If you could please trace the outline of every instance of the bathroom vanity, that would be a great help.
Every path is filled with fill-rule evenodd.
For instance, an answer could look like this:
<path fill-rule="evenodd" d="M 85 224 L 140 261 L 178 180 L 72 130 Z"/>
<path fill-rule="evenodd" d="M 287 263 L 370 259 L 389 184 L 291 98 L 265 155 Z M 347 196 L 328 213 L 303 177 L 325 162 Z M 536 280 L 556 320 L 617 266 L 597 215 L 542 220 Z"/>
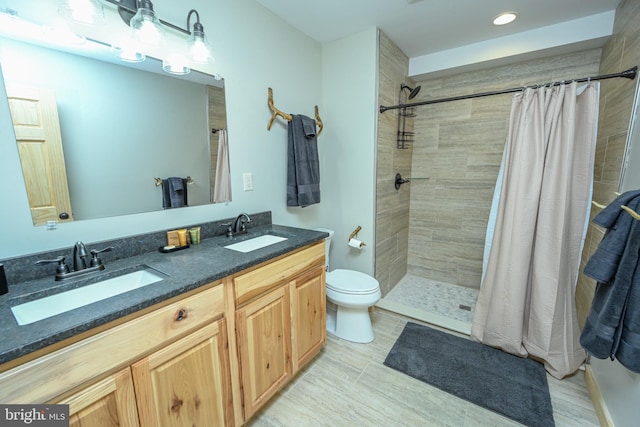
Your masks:
<path fill-rule="evenodd" d="M 209 239 L 184 251 L 162 255 L 156 251 L 113 262 L 107 269 L 112 271 L 142 264 L 168 276 L 160 282 L 35 323 L 18 326 L 9 311 L 13 290 L 0 298 L 0 311 L 5 317 L 0 329 L 8 338 L 0 346 L 0 403 L 62 403 L 70 405 L 71 425 L 161 426 L 166 425 L 242 425 L 320 351 L 326 341 L 324 233 L 286 227 L 262 226 L 239 240 L 266 233 L 287 237 L 284 241 L 244 253 L 225 248 L 229 241 L 225 236 Z M 28 293 L 48 280 L 41 279 L 20 286 Z"/>

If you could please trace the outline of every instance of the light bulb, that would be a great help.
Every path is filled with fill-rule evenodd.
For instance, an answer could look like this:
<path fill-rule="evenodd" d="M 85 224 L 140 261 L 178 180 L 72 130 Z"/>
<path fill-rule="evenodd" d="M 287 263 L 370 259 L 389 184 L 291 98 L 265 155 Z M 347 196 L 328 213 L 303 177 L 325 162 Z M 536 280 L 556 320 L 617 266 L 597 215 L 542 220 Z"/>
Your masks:
<path fill-rule="evenodd" d="M 495 18 L 494 17 L 493 24 L 496 25 L 504 25 L 512 22 L 517 18 L 516 14 L 511 12 L 507 12 L 507 13 L 500 14 L 500 15 Z"/>
<path fill-rule="evenodd" d="M 165 31 L 153 10 L 153 6 L 150 1 L 143 1 L 140 8 L 138 8 L 137 12 L 131 20 L 130 23 L 133 38 L 137 41 L 144 44 L 156 47 L 160 45 L 164 41 Z"/>
<path fill-rule="evenodd" d="M 211 51 L 210 46 L 204 33 L 201 29 L 197 29 L 199 24 L 196 24 L 193 32 L 190 36 L 187 43 L 190 58 L 195 62 L 201 63 L 205 64 L 214 60 Z M 199 28 L 202 28 L 201 24 Z"/>

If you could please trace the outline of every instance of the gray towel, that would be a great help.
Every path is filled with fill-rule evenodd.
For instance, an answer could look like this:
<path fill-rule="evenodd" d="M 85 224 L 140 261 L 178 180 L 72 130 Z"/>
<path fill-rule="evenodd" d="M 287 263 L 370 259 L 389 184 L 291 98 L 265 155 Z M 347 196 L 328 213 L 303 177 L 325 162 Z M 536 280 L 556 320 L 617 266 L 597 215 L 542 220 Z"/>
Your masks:
<path fill-rule="evenodd" d="M 162 180 L 163 198 L 163 208 L 167 209 L 188 206 L 187 199 L 187 180 L 182 178 L 173 177 Z"/>
<path fill-rule="evenodd" d="M 598 281 L 591 308 L 580 337 L 580 342 L 584 349 L 595 357 L 617 359 L 626 367 L 635 372 L 640 372 L 640 265 L 640 223 L 619 207 L 624 204 L 638 212 L 640 205 L 640 191 L 634 191 L 621 195 L 594 218 L 595 223 L 607 228 L 605 235 L 594 253 L 585 266 L 584 273 Z"/>
<path fill-rule="evenodd" d="M 292 115 L 292 119 L 288 125 L 288 158 L 287 181 L 287 206 L 298 206 L 305 207 L 312 204 L 320 203 L 320 185 L 319 162 L 316 134 L 316 123 L 314 119 L 301 115 Z"/>

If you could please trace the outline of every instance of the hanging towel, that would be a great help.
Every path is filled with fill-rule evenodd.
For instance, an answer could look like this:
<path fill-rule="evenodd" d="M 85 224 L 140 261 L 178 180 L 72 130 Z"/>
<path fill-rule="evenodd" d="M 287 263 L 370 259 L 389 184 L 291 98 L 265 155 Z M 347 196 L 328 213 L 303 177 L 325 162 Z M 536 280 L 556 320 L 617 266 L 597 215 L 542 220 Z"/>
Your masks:
<path fill-rule="evenodd" d="M 584 349 L 595 357 L 617 359 L 621 364 L 634 372 L 640 372 L 640 265 L 640 222 L 632 218 L 628 213 L 621 209 L 621 205 L 625 205 L 637 211 L 640 207 L 640 190 L 622 194 L 595 217 L 593 221 L 607 230 L 597 249 L 588 261 L 584 269 L 584 274 L 598 281 L 590 312 L 580 337 L 580 343 Z"/>
<path fill-rule="evenodd" d="M 231 201 L 232 198 L 230 172 L 228 138 L 226 129 L 221 129 L 219 132 L 218 151 L 216 169 L 215 178 L 212 201 L 218 203 Z"/>
<path fill-rule="evenodd" d="M 305 207 L 313 204 L 320 203 L 320 184 L 319 163 L 316 134 L 316 120 L 303 115 L 292 115 L 292 119 L 288 125 L 288 158 L 287 181 L 287 206 L 298 206 Z"/>
<path fill-rule="evenodd" d="M 173 177 L 162 180 L 163 200 L 163 208 L 167 209 L 188 206 L 187 199 L 187 180 L 182 178 Z"/>

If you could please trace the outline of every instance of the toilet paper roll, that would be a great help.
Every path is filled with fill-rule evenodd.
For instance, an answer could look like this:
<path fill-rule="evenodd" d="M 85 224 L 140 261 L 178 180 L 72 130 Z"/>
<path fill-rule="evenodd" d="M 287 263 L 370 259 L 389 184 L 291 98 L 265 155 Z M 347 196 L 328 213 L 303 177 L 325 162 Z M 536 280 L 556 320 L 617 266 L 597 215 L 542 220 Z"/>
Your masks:
<path fill-rule="evenodd" d="M 362 242 L 354 238 L 353 238 L 349 240 L 349 246 L 360 250 L 361 249 L 366 245 Z"/>

